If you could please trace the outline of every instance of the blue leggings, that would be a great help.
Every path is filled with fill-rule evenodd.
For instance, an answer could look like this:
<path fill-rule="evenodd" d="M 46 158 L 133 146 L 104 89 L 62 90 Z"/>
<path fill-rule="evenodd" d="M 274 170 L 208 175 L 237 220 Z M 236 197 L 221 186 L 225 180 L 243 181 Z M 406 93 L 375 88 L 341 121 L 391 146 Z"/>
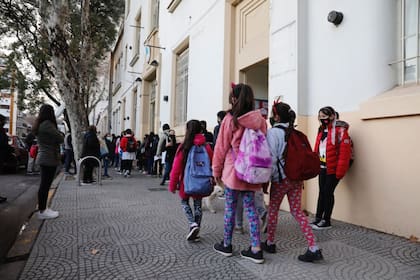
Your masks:
<path fill-rule="evenodd" d="M 235 217 L 239 193 L 243 194 L 242 195 L 244 208 L 245 208 L 249 223 L 249 227 L 251 243 L 252 247 L 260 247 L 260 231 L 259 218 L 255 207 L 254 196 L 255 195 L 253 191 L 243 191 L 233 190 L 226 186 L 225 187 L 225 203 L 224 226 L 224 245 L 229 246 L 232 242 L 233 228 L 235 224 Z"/>

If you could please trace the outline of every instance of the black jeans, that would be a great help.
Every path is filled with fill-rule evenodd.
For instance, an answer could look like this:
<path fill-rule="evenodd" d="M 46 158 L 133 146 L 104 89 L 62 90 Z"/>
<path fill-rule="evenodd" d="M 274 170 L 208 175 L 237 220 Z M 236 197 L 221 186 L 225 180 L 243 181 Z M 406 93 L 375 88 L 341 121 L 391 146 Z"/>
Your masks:
<path fill-rule="evenodd" d="M 316 219 L 319 220 L 323 219 L 328 222 L 330 222 L 333 209 L 334 205 L 334 193 L 335 189 L 339 182 L 339 179 L 337 179 L 335 174 L 331 174 L 327 175 L 326 173 L 326 169 L 322 167 L 319 177 L 319 194 L 317 206 Z"/>
<path fill-rule="evenodd" d="M 83 182 L 86 183 L 91 183 L 93 180 L 93 171 L 94 167 L 98 166 L 98 162 L 94 159 L 90 158 L 84 161 L 84 165 Z M 100 170 L 97 172 L 101 172 Z"/>
<path fill-rule="evenodd" d="M 121 171 L 123 172 L 124 170 L 128 170 L 128 174 L 131 174 L 132 166 L 132 162 L 134 161 L 130 159 L 128 160 L 122 160 L 121 163 Z"/>
<path fill-rule="evenodd" d="M 57 167 L 58 166 L 47 166 L 41 165 L 41 179 L 40 186 L 38 192 L 38 209 L 41 211 L 45 210 L 47 205 L 48 193 L 56 173 Z"/>

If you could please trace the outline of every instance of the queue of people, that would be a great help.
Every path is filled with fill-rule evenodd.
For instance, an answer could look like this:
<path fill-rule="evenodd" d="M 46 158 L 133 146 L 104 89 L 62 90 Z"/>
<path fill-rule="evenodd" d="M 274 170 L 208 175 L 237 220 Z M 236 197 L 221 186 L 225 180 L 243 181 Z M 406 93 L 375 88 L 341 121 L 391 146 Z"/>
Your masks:
<path fill-rule="evenodd" d="M 174 193 L 179 192 L 182 207 L 188 223 L 187 240 L 196 242 L 200 239 L 199 235 L 203 217 L 202 210 L 202 200 L 210 193 L 192 193 L 185 173 L 187 164 L 197 164 L 201 168 L 208 166 L 211 171 L 207 183 L 224 190 L 224 229 L 221 241 L 212 247 L 215 251 L 226 257 L 233 256 L 233 232 L 243 233 L 243 211 L 245 210 L 249 226 L 249 242 L 240 253 L 242 257 L 257 263 L 264 263 L 263 252 L 274 254 L 276 250 L 276 230 L 278 222 L 278 212 L 283 198 L 287 195 L 291 213 L 299 225 L 308 245 L 307 250 L 297 258 L 305 262 L 313 262 L 323 259 L 322 251 L 318 246 L 313 231 L 331 228 L 331 217 L 334 205 L 334 192 L 340 180 L 344 177 L 351 163 L 352 143 L 348 132 L 349 124 L 338 119 L 338 113 L 330 106 L 322 107 L 317 115 L 320 125 L 315 143 L 314 152 L 319 156 L 319 195 L 315 219 L 310 223 L 301 208 L 303 181 L 290 178 L 285 169 L 286 160 L 285 155 L 291 130 L 295 127 L 296 114 L 289 105 L 283 102 L 275 102 L 272 107 L 270 120 L 271 128 L 267 128 L 267 123 L 259 110 L 255 110 L 254 95 L 251 86 L 244 84 L 233 84 L 229 96 L 230 110 L 217 112 L 218 124 L 212 133 L 208 131 L 206 121 L 191 120 L 187 122 L 184 141 L 178 144 L 175 133 L 168 124 L 164 124 L 160 136 L 150 132 L 140 142 L 136 139 L 132 130 L 127 129 L 117 136 L 107 133 L 99 138 L 95 126 L 90 126 L 83 137 L 82 157 L 93 157 L 86 160 L 83 165 L 83 186 L 94 183 L 93 170 L 98 164 L 96 158 L 103 161 L 104 177 L 109 177 L 108 168 L 115 167 L 120 174 L 127 178 L 131 176 L 133 168 L 133 160 L 137 161 L 136 169 L 144 174 L 160 176 L 162 186 L 169 179 L 168 190 Z M 58 217 L 59 213 L 47 207 L 48 192 L 60 164 L 60 145 L 64 144 L 65 157 L 64 162 L 65 173 L 70 173 L 70 167 L 74 159 L 71 134 L 64 135 L 58 130 L 53 107 L 49 105 L 43 105 L 33 127 L 31 145 L 37 145 L 37 153 L 35 163 L 40 167 L 41 179 L 38 194 L 38 219 L 49 219 Z M 238 175 L 237 159 L 243 151 L 241 146 L 246 130 L 259 131 L 267 143 L 268 150 L 271 157 L 269 164 L 269 178 L 264 182 L 254 183 Z M 7 151 L 7 136 L 3 130 L 4 117 L 0 115 L 0 149 Z M 191 163 L 195 158 L 191 153 L 197 147 L 205 147 L 202 151 L 208 159 Z M 269 195 L 268 209 L 264 202 L 263 192 Z M 267 230 L 266 240 L 262 243 L 261 236 Z M 7 198 L 0 196 L 0 202 L 4 202 Z M 193 207 L 189 206 L 192 198 Z"/>

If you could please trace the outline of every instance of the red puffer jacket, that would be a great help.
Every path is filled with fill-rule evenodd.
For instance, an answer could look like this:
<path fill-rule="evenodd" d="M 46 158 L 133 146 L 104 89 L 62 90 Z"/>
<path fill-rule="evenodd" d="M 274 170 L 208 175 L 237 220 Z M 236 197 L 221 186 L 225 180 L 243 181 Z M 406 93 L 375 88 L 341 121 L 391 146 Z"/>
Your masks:
<path fill-rule="evenodd" d="M 336 178 L 339 179 L 343 178 L 349 167 L 350 160 L 351 156 L 351 143 L 348 132 L 349 125 L 343 121 L 336 121 L 329 124 L 328 129 L 327 141 L 326 154 L 326 158 L 327 174 L 336 174 Z M 323 133 L 321 128 L 317 136 L 314 151 L 319 154 L 319 147 L 321 138 Z"/>

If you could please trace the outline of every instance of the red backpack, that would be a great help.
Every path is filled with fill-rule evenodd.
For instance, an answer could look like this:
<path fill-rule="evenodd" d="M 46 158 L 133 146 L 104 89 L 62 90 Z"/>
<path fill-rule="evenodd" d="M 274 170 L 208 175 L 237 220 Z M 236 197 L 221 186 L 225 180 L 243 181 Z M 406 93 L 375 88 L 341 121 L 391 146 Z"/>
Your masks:
<path fill-rule="evenodd" d="M 287 129 L 283 127 L 277 126 L 278 128 L 285 129 L 286 133 L 286 139 L 287 145 L 284 151 L 283 156 L 285 160 L 284 170 L 286 177 L 292 180 L 307 180 L 315 177 L 319 175 L 320 171 L 320 160 L 318 154 L 313 151 L 309 142 L 306 135 L 302 132 L 293 128 L 291 129 Z"/>

